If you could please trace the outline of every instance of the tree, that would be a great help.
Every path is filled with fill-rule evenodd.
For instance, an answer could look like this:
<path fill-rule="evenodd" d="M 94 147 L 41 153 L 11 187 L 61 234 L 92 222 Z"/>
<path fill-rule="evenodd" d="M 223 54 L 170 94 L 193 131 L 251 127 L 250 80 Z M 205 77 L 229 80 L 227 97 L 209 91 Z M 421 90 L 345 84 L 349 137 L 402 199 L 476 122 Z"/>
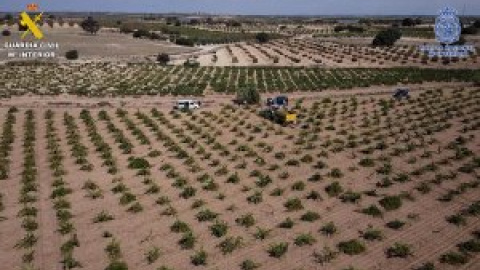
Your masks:
<path fill-rule="evenodd" d="M 93 17 L 88 17 L 87 19 L 83 21 L 80 25 L 83 30 L 91 34 L 95 34 L 100 30 L 100 26 L 99 22 L 93 19 Z"/>
<path fill-rule="evenodd" d="M 473 22 L 473 27 L 478 28 L 480 28 L 480 20 L 475 20 L 474 24 Z"/>
<path fill-rule="evenodd" d="M 402 26 L 407 27 L 412 27 L 416 25 L 415 19 L 414 21 L 412 18 L 406 18 L 402 20 Z"/>
<path fill-rule="evenodd" d="M 372 43 L 373 46 L 393 46 L 397 40 L 401 38 L 402 35 L 399 29 L 391 28 L 390 29 L 384 30 L 379 32 L 375 37 Z"/>
<path fill-rule="evenodd" d="M 261 32 L 256 35 L 257 42 L 258 41 L 260 43 L 265 43 L 269 41 L 270 39 L 270 38 L 269 34 L 268 34 L 264 32 Z"/>
<path fill-rule="evenodd" d="M 240 88 L 237 92 L 237 100 L 241 101 L 242 103 L 251 104 L 258 104 L 260 101 L 260 95 L 258 91 L 252 86 L 248 86 L 250 87 Z"/>
<path fill-rule="evenodd" d="M 178 45 L 193 47 L 194 46 L 194 42 L 193 40 L 188 38 L 180 37 L 181 38 L 177 38 L 175 42 Z"/>
<path fill-rule="evenodd" d="M 168 54 L 162 53 L 157 56 L 157 60 L 160 64 L 164 65 L 168 64 L 168 63 L 170 60 L 170 56 Z"/>
<path fill-rule="evenodd" d="M 77 50 L 69 50 L 71 51 L 67 51 L 65 54 L 66 59 L 70 60 L 74 60 L 78 59 L 79 55 Z"/>

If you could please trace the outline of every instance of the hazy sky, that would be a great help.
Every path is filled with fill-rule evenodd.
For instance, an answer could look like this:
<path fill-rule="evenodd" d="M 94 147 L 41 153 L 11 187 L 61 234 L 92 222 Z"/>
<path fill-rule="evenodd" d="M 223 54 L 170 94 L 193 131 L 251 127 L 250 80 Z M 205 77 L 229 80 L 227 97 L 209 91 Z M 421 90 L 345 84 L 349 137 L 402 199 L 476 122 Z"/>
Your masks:
<path fill-rule="evenodd" d="M 0 11 L 16 11 L 25 10 L 26 4 L 34 2 L 38 4 L 43 11 L 92 11 L 165 13 L 170 12 L 204 12 L 216 14 L 238 14 L 291 15 L 432 15 L 437 14 L 438 10 L 447 5 L 456 8 L 462 14 L 465 6 L 465 15 L 480 15 L 480 0 L 35 0 L 0 0 Z"/>

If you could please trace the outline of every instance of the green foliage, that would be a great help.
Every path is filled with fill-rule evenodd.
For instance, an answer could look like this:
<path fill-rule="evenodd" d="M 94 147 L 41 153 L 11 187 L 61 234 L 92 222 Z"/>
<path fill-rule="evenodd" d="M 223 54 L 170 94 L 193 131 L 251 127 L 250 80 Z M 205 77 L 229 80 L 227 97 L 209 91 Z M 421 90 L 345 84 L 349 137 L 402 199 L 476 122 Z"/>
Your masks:
<path fill-rule="evenodd" d="M 241 103 L 252 104 L 258 104 L 260 101 L 260 95 L 257 89 L 256 90 L 254 86 L 248 86 L 250 87 L 239 88 L 237 91 L 237 100 L 241 102 Z"/>
<path fill-rule="evenodd" d="M 253 270 L 258 268 L 262 265 L 258 263 L 256 263 L 253 261 L 248 259 L 243 261 L 240 264 L 240 268 L 243 270 Z"/>
<path fill-rule="evenodd" d="M 231 253 L 237 249 L 238 249 L 243 246 L 243 238 L 239 236 L 240 237 L 228 237 L 224 240 L 221 242 L 220 242 L 218 246 L 224 255 L 227 254 Z"/>
<path fill-rule="evenodd" d="M 351 255 L 357 255 L 362 253 L 366 251 L 366 247 L 365 247 L 364 243 L 361 242 L 355 239 L 352 239 L 352 240 L 340 242 L 337 246 L 340 251 L 346 254 Z"/>
<path fill-rule="evenodd" d="M 270 256 L 275 258 L 279 258 L 283 256 L 288 250 L 289 244 L 285 242 L 281 242 L 279 243 L 271 244 L 268 249 L 267 251 Z"/>
<path fill-rule="evenodd" d="M 239 217 L 235 220 L 238 225 L 243 226 L 248 228 L 254 225 L 255 225 L 256 222 L 254 216 L 253 218 L 253 214 L 249 213 L 244 215 L 243 215 Z"/>
<path fill-rule="evenodd" d="M 448 252 L 446 253 L 441 255 L 440 258 L 440 262 L 443 263 L 451 265 L 463 265 L 468 263 L 470 259 L 469 258 L 467 254 L 458 252 Z"/>
<path fill-rule="evenodd" d="M 393 46 L 397 40 L 401 38 L 402 35 L 399 29 L 394 28 L 390 28 L 390 29 L 380 31 L 375 37 L 371 44 L 374 46 Z"/>
<path fill-rule="evenodd" d="M 309 245 L 313 245 L 316 241 L 316 239 L 309 233 L 305 233 L 307 234 L 301 234 L 296 237 L 294 241 L 295 245 L 300 246 Z"/>
<path fill-rule="evenodd" d="M 160 251 L 161 250 L 157 247 L 152 247 L 150 250 L 149 249 L 145 255 L 146 259 L 149 265 L 157 261 L 161 254 Z"/>
<path fill-rule="evenodd" d="M 316 221 L 316 220 L 320 219 L 320 214 L 319 214 L 316 212 L 311 211 L 307 211 L 306 213 L 302 215 L 300 219 L 303 221 L 310 222 Z"/>
<path fill-rule="evenodd" d="M 228 230 L 228 225 L 225 221 L 221 221 L 217 220 L 214 224 L 210 226 L 210 230 L 213 236 L 220 237 L 225 236 Z"/>
<path fill-rule="evenodd" d="M 401 207 L 402 205 L 402 201 L 400 197 L 398 196 L 386 196 L 379 201 L 379 203 L 385 210 L 390 211 L 395 210 Z"/>
<path fill-rule="evenodd" d="M 203 249 L 198 251 L 193 255 L 191 257 L 191 263 L 196 266 L 202 265 L 206 265 L 207 263 L 207 259 L 208 255 Z"/>
<path fill-rule="evenodd" d="M 396 242 L 393 246 L 389 247 L 386 251 L 387 258 L 388 257 L 396 257 L 405 258 L 411 255 L 413 255 L 412 254 L 410 246 L 405 244 Z"/>
<path fill-rule="evenodd" d="M 301 210 L 304 208 L 300 199 L 298 198 L 290 198 L 284 203 L 284 207 L 288 210 L 286 211 L 296 211 Z"/>
<path fill-rule="evenodd" d="M 335 197 L 339 195 L 343 192 L 343 188 L 339 182 L 337 181 L 336 181 L 325 187 L 325 190 L 330 197 Z"/>

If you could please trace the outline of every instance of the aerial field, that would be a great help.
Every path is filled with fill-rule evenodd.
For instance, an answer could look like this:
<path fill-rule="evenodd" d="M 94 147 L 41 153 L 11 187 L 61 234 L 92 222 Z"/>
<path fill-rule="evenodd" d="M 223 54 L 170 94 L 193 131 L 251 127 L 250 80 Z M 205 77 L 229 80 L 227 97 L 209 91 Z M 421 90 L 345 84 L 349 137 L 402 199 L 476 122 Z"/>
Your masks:
<path fill-rule="evenodd" d="M 438 269 L 479 269 L 480 261 L 477 254 L 480 244 L 479 160 L 480 94 L 478 87 L 431 87 L 415 88 L 410 100 L 395 101 L 385 94 L 366 93 L 355 97 L 341 91 L 324 97 L 292 100 L 300 122 L 294 127 L 282 127 L 258 116 L 259 107 L 235 107 L 224 101 L 216 100 L 204 109 L 190 113 L 172 112 L 167 106 L 115 107 L 61 107 L 39 101 L 13 108 L 5 101 L 0 111 L 1 122 L 0 213 L 0 263 L 7 269 L 20 269 L 32 265 L 39 269 L 62 269 L 62 265 L 95 269 L 124 265 L 133 269 L 424 269 L 432 264 Z"/>

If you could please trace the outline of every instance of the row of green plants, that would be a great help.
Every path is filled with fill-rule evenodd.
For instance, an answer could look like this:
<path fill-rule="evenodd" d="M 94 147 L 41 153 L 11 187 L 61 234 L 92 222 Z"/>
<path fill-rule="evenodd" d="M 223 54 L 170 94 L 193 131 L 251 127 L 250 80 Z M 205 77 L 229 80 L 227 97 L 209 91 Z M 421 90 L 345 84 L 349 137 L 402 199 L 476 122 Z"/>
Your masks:
<path fill-rule="evenodd" d="M 68 184 L 63 178 L 67 173 L 63 165 L 64 157 L 61 147 L 59 143 L 60 139 L 57 133 L 54 118 L 55 114 L 50 109 L 45 112 L 47 146 L 49 166 L 54 178 L 52 182 L 52 190 L 50 198 L 53 202 L 53 207 L 56 212 L 58 231 L 64 241 L 60 248 L 62 259 L 61 263 L 65 269 L 81 268 L 82 264 L 74 258 L 74 252 L 75 248 L 80 246 L 74 225 L 72 221 L 73 215 L 71 211 L 71 204 L 67 196 L 73 192 L 73 191 Z"/>
<path fill-rule="evenodd" d="M 357 87 L 368 87 L 374 85 L 394 85 L 401 83 L 443 82 L 460 81 L 471 82 L 479 79 L 478 70 L 460 69 L 449 70 L 441 69 L 397 68 L 380 69 L 370 68 L 349 68 L 333 69 L 294 67 L 200 67 L 196 68 L 180 67 L 167 67 L 148 64 L 129 64 L 125 66 L 115 66 L 111 64 L 93 63 L 69 65 L 62 69 L 54 64 L 40 69 L 37 65 L 29 66 L 18 63 L 11 63 L 1 68 L 0 81 L 9 87 L 4 91 L 4 96 L 20 95 L 31 93 L 42 95 L 56 95 L 62 92 L 62 84 L 66 77 L 68 82 L 76 86 L 67 90 L 70 94 L 90 96 L 98 96 L 113 95 L 117 96 L 130 95 L 202 95 L 207 87 L 211 87 L 217 93 L 234 93 L 239 89 L 249 86 L 256 88 L 261 92 L 280 91 L 319 91 L 332 88 L 343 89 L 349 89 Z M 21 80 L 11 74 L 28 73 L 32 75 L 26 80 Z M 95 80 L 86 75 L 95 71 Z M 38 86 L 45 86 L 45 90 L 39 91 L 43 88 Z"/>

